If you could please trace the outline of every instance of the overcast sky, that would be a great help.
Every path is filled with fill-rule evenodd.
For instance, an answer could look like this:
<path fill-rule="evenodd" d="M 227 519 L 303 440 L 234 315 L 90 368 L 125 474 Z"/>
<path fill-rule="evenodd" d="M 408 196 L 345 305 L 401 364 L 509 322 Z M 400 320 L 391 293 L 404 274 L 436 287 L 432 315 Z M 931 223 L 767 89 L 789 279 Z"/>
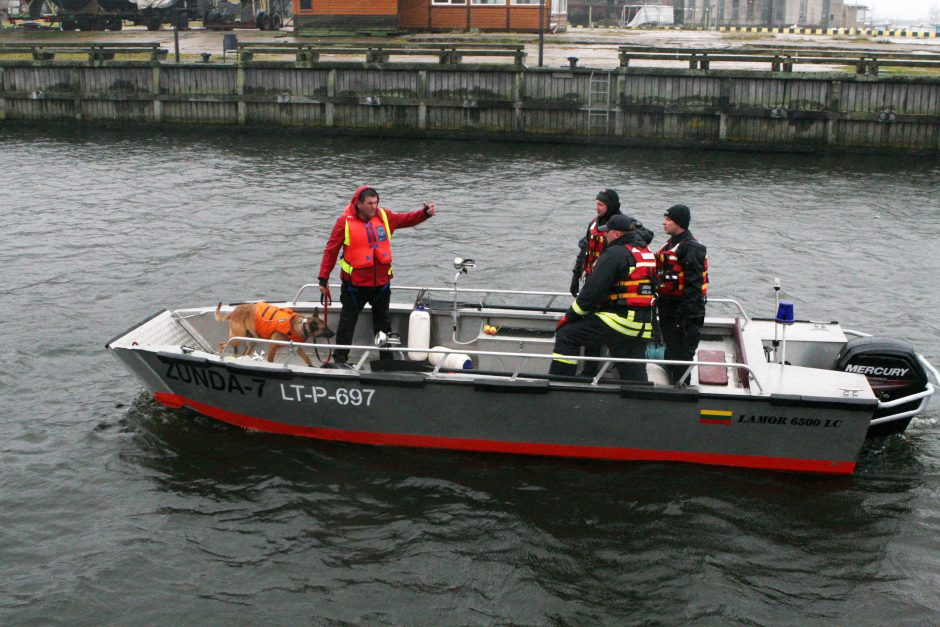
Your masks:
<path fill-rule="evenodd" d="M 936 6 L 940 9 L 940 0 L 854 0 L 846 3 L 867 5 L 874 16 L 889 18 L 911 19 L 926 18 L 932 7 Z"/>

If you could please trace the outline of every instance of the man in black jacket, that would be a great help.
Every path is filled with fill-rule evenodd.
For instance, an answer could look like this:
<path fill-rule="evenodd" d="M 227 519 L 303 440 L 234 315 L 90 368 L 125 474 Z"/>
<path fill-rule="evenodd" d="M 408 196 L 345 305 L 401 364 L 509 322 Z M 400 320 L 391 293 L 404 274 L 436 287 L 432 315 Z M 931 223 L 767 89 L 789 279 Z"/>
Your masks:
<path fill-rule="evenodd" d="M 596 195 L 595 202 L 595 216 L 589 224 L 584 236 L 579 242 L 579 250 L 572 273 L 572 278 L 569 290 L 572 296 L 576 297 L 580 290 L 582 277 L 587 278 L 591 273 L 606 245 L 605 234 L 599 230 L 613 217 L 622 214 L 618 191 L 610 188 L 605 188 Z M 654 233 L 637 223 L 635 229 L 645 240 L 646 246 L 653 239 Z M 599 367 L 598 362 L 584 362 L 582 375 L 593 376 Z M 601 353 L 602 347 L 587 345 L 584 351 L 585 356 L 598 357 Z"/>
<path fill-rule="evenodd" d="M 622 215 L 618 192 L 613 189 L 607 188 L 598 193 L 595 200 L 595 207 L 596 215 L 589 224 L 585 235 L 579 242 L 579 252 L 575 262 L 570 289 L 571 295 L 576 297 L 580 289 L 581 278 L 590 274 L 605 245 L 605 238 L 598 228 L 605 225 L 609 219 L 615 215 Z"/>
<path fill-rule="evenodd" d="M 554 357 L 549 372 L 558 375 L 575 375 L 578 362 L 570 357 L 577 356 L 581 347 L 607 345 L 613 358 L 644 358 L 646 346 L 652 335 L 653 282 L 655 270 L 655 257 L 649 250 L 642 225 L 627 215 L 614 215 L 598 229 L 606 236 L 607 244 L 572 305 L 558 324 L 553 352 Z M 617 366 L 621 379 L 646 381 L 645 364 L 622 363 Z"/>
<path fill-rule="evenodd" d="M 696 240 L 688 229 L 691 220 L 690 209 L 684 205 L 674 205 L 664 213 L 663 226 L 665 233 L 671 237 L 656 254 L 657 266 L 657 306 L 660 330 L 665 344 L 665 359 L 688 361 L 694 359 L 704 321 L 708 281 L 708 267 L 706 247 Z M 688 366 L 673 365 L 668 367 L 675 381 L 687 370 Z"/>

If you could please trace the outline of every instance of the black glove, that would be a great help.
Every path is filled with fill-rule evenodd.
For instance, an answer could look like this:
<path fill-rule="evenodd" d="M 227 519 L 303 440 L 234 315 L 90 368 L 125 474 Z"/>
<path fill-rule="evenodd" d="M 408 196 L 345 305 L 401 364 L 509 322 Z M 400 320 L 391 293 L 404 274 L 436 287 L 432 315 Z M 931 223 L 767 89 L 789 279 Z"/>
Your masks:
<path fill-rule="evenodd" d="M 577 297 L 580 289 L 580 275 L 574 272 L 569 291 L 573 297 Z"/>

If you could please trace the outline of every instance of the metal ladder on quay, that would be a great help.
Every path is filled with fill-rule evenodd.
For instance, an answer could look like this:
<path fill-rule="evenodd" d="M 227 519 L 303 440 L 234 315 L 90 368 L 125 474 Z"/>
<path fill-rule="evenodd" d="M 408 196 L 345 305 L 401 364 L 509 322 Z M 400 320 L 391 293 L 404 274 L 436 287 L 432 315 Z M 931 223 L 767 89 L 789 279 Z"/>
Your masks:
<path fill-rule="evenodd" d="M 595 130 L 602 129 L 605 135 L 609 134 L 610 108 L 610 90 L 611 72 L 598 72 L 592 71 L 589 78 L 589 85 L 587 109 L 588 123 L 588 130 L 593 134 Z"/>

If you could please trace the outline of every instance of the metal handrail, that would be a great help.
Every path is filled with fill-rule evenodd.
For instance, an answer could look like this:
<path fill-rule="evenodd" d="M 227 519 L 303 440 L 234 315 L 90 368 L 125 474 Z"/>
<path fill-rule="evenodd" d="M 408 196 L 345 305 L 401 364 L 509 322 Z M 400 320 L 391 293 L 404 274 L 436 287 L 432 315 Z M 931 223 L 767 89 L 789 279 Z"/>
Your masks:
<path fill-rule="evenodd" d="M 871 425 L 879 424 L 918 415 L 925 410 L 930 397 L 934 394 L 935 388 L 929 381 L 924 391 L 884 403 L 879 402 L 879 409 L 884 408 L 888 408 L 916 400 L 920 397 L 921 401 L 917 408 L 908 411 L 881 417 L 871 421 Z"/>
<path fill-rule="evenodd" d="M 920 399 L 921 401 L 917 408 L 896 414 L 885 416 L 872 420 L 871 425 L 898 420 L 917 415 L 923 412 L 926 408 L 931 396 L 935 393 L 935 388 L 928 379 L 925 390 L 911 395 L 886 402 L 879 402 L 879 409 L 890 408 Z M 928 371 L 928 375 L 932 375 L 935 381 L 940 385 L 940 375 L 934 366 L 921 355 L 917 352 L 916 356 L 920 362 Z M 859 334 L 863 336 L 868 334 Z"/>
<path fill-rule="evenodd" d="M 743 318 L 744 318 L 745 322 L 750 322 L 751 319 L 743 307 L 737 300 L 733 299 L 717 298 L 719 299 L 711 298 L 707 300 L 707 304 L 730 304 L 737 308 Z"/>
<path fill-rule="evenodd" d="M 916 353 L 917 358 L 921 363 L 933 376 L 935 381 L 940 385 L 940 374 L 934 366 L 925 358 L 920 354 Z"/>
<path fill-rule="evenodd" d="M 352 349 L 361 350 L 366 353 L 356 366 L 361 366 L 368 354 L 377 351 L 420 352 L 446 355 L 458 353 L 480 356 L 511 357 L 517 358 L 550 360 L 554 358 L 552 354 L 507 352 L 499 351 L 461 350 L 426 348 L 415 349 L 402 347 L 330 344 L 331 349 Z M 671 365 L 704 366 L 746 369 L 759 389 L 760 393 L 764 394 L 764 389 L 751 365 L 740 363 L 724 363 L 693 360 L 689 361 L 654 359 L 572 356 L 565 355 L 566 359 L 579 362 L 583 361 L 602 362 L 606 364 L 617 363 L 651 363 L 659 365 Z M 221 358 L 233 342 L 242 343 L 257 343 L 284 346 L 292 350 L 296 348 L 322 348 L 324 344 L 274 340 L 236 336 L 228 339 L 220 352 Z M 510 378 L 514 379 L 518 377 L 519 369 L 518 367 Z M 442 366 L 438 365 L 431 373 L 437 374 Z M 591 384 L 596 386 L 599 376 Z"/>
<path fill-rule="evenodd" d="M 482 294 L 485 296 L 496 294 L 549 296 L 553 297 L 546 306 L 550 306 L 554 299 L 560 296 L 570 296 L 567 292 L 513 290 L 489 289 L 465 288 L 401 286 L 395 285 L 394 290 L 402 290 L 422 292 L 445 292 L 449 294 L 457 293 L 478 294 Z M 318 283 L 312 284 L 304 284 L 298 291 L 290 302 L 296 304 L 300 296 L 307 288 L 319 287 Z M 330 287 L 340 287 L 335 284 L 331 284 Z M 481 301 L 480 306 L 487 304 Z"/>
<path fill-rule="evenodd" d="M 485 300 L 486 296 L 497 295 L 544 296 L 552 297 L 543 308 L 550 307 L 556 298 L 569 296 L 569 292 L 541 291 L 492 289 L 437 287 L 400 286 L 396 285 L 393 289 L 429 293 L 433 292 L 453 294 L 453 293 L 482 294 L 484 298 L 480 301 L 480 306 L 485 306 Z M 749 322 L 750 318 L 740 302 L 734 299 L 713 298 L 706 301 L 710 304 L 729 304 L 735 307 L 744 319 Z M 302 285 L 290 302 L 296 305 L 301 294 L 308 288 L 319 287 L 318 283 Z M 340 287 L 335 284 L 331 284 L 330 287 Z"/>
<path fill-rule="evenodd" d="M 934 386 L 928 381 L 924 390 L 907 396 L 898 398 L 891 401 L 879 402 L 879 409 L 888 409 L 911 402 L 915 400 L 925 398 L 931 396 L 934 392 Z"/>

